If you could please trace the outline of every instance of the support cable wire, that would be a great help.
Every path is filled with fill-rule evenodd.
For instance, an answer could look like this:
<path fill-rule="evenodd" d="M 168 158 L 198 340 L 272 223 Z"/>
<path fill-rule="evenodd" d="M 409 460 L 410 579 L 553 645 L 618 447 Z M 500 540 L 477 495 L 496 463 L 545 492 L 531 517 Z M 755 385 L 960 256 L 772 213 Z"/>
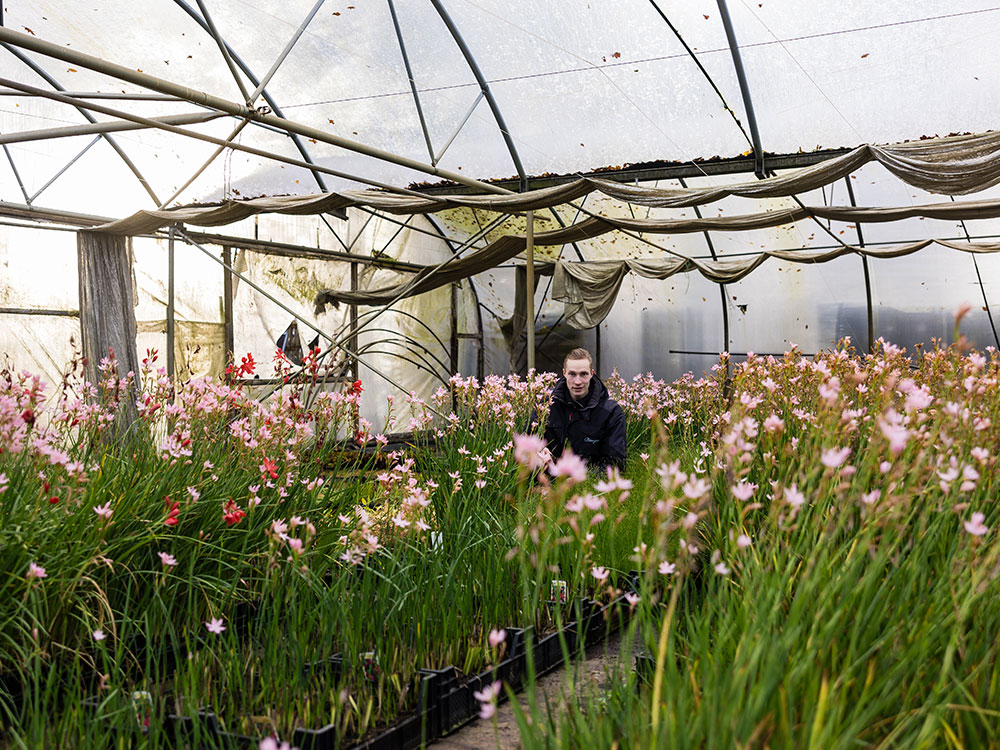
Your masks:
<path fill-rule="evenodd" d="M 750 147 L 753 148 L 754 144 L 734 110 L 730 106 L 719 88 L 687 42 L 659 6 L 655 0 L 648 0 L 652 6 L 671 30 L 718 96 L 724 108 L 731 116 Z"/>
<path fill-rule="evenodd" d="M 152 187 L 135 164 L 130 159 L 115 139 L 108 132 L 101 135 L 115 151 L 138 180 L 153 201 L 155 205 L 159 205 L 159 199 Z M 36 63 L 21 50 L 7 43 L 0 43 L 3 47 L 44 80 L 58 92 L 62 92 L 66 89 L 59 82 Z M 98 124 L 98 120 L 90 113 L 89 108 L 71 97 L 66 97 L 65 103 L 75 107 L 83 117 L 93 124 Z M 37 95 L 46 97 L 51 93 L 36 88 Z"/>
<path fill-rule="evenodd" d="M 420 101 L 419 95 L 402 34 L 393 0 L 387 0 L 395 32 L 399 46 L 419 121 L 423 133 L 429 156 L 432 165 L 436 165 L 437 161 Z"/>
<path fill-rule="evenodd" d="M 6 78 L 0 78 L 0 85 L 17 90 L 75 106 L 79 108 L 117 117 L 147 126 L 185 136 L 217 145 L 226 145 L 230 148 L 264 158 L 285 163 L 306 169 L 310 169 L 382 189 L 398 194 L 426 199 L 426 195 L 417 191 L 396 186 L 289 157 L 237 143 L 228 143 L 223 139 L 179 127 L 162 121 L 133 114 L 91 102 L 82 103 L 58 93 L 44 90 Z"/>
<path fill-rule="evenodd" d="M 302 142 L 298 134 L 286 132 L 299 152 L 302 156 L 321 191 L 329 192 L 321 173 L 316 168 L 310 154 Z M 259 82 L 248 66 L 224 40 L 221 41 L 233 60 L 247 76 L 250 81 L 256 86 Z M 183 10 L 199 25 L 207 32 L 212 33 L 206 21 L 198 15 L 192 7 L 184 0 L 174 0 L 175 4 Z M 282 111 L 273 98 L 267 91 L 263 90 L 261 94 L 274 113 L 280 117 L 284 117 Z"/>
<path fill-rule="evenodd" d="M 256 100 L 275 74 L 320 8 L 326 0 L 318 0 L 276 59 L 267 73 L 257 86 L 253 93 L 248 95 L 233 67 L 231 58 L 226 52 L 225 45 L 215 29 L 202 0 L 197 1 L 209 25 L 211 35 L 216 39 L 233 74 L 237 79 L 247 107 L 253 107 Z M 188 188 L 215 160 L 231 143 L 252 120 L 244 117 L 236 126 L 225 140 L 190 178 L 157 208 L 162 210 Z"/>
<path fill-rule="evenodd" d="M 983 298 L 984 306 L 998 350 L 1000 350 L 1000 337 L 996 328 L 978 263 L 977 257 L 973 253 L 972 257 L 977 278 Z M 966 224 L 964 220 L 959 220 L 967 241 L 971 243 L 971 239 Z M 954 196 L 949 196 L 951 201 L 955 202 Z"/>

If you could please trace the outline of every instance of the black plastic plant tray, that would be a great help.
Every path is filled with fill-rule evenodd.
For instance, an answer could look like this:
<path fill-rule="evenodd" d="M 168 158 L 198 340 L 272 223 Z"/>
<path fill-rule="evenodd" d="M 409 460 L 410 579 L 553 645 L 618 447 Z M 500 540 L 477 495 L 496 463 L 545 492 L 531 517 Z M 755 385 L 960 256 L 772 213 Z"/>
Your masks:
<path fill-rule="evenodd" d="M 523 688 L 528 674 L 527 631 L 509 627 L 504 652 L 505 658 L 489 670 L 460 682 L 456 667 L 433 670 L 423 668 L 418 693 L 419 709 L 387 729 L 354 745 L 339 750 L 412 750 L 454 732 L 477 717 L 481 706 L 473 695 L 499 679 L 516 693 Z M 566 624 L 561 631 L 551 633 L 532 643 L 531 654 L 535 675 L 546 674 L 564 663 L 564 656 L 598 643 L 617 630 L 629 611 L 623 595 L 606 605 L 590 600 L 582 601 L 580 619 Z M 188 748 L 197 737 L 210 741 L 211 747 L 256 750 L 260 739 L 222 730 L 216 714 L 204 708 L 195 717 L 168 715 L 165 730 L 176 748 Z M 315 729 L 299 728 L 291 736 L 291 745 L 302 750 L 336 750 L 338 739 L 335 724 Z M 338 654 L 325 661 L 341 668 L 343 663 Z M 321 669 L 326 664 L 319 662 L 304 667 L 309 671 Z M 506 701 L 506 692 L 501 692 L 499 702 Z"/>

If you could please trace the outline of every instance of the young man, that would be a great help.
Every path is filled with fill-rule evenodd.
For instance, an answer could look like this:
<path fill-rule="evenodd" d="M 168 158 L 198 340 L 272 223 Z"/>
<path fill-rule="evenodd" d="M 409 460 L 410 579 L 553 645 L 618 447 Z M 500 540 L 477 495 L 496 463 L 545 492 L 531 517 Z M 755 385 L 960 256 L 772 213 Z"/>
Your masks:
<path fill-rule="evenodd" d="M 589 467 L 603 471 L 607 466 L 615 466 L 624 471 L 626 458 L 626 417 L 620 405 L 609 397 L 607 389 L 594 373 L 592 357 L 586 349 L 576 348 L 569 352 L 564 361 L 563 375 L 553 390 L 545 436 L 548 450 L 554 460 L 560 457 L 568 439 L 572 451 L 586 461 Z"/>

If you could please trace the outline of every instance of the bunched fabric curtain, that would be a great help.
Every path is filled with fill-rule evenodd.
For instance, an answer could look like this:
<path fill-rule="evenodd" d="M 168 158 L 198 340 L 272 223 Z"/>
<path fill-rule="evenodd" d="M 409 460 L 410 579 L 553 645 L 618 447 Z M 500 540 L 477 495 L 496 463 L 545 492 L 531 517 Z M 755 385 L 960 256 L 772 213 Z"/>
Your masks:
<path fill-rule="evenodd" d="M 986 133 L 888 145 L 862 145 L 847 154 L 776 177 L 721 187 L 695 188 L 660 188 L 625 184 L 585 177 L 567 184 L 505 196 L 422 196 L 409 190 L 403 195 L 374 191 L 344 191 L 317 195 L 270 197 L 228 202 L 218 206 L 199 206 L 143 211 L 96 228 L 106 233 L 145 234 L 177 222 L 206 227 L 229 224 L 260 213 L 280 213 L 300 215 L 326 213 L 354 206 L 366 206 L 389 213 L 407 215 L 435 212 L 464 206 L 510 214 L 562 205 L 594 192 L 635 204 L 653 207 L 677 208 L 701 205 L 732 195 L 753 198 L 776 198 L 806 192 L 835 182 L 873 160 L 880 163 L 902 181 L 926 191 L 946 195 L 964 195 L 986 189 L 1000 182 L 1000 133 Z"/>

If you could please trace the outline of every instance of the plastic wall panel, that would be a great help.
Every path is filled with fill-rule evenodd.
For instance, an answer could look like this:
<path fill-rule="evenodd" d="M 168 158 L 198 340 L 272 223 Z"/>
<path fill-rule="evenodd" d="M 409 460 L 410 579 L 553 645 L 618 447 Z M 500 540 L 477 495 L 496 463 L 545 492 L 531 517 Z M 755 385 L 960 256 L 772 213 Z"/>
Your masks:
<path fill-rule="evenodd" d="M 0 314 L 0 368 L 9 366 L 16 372 L 26 371 L 40 376 L 47 385 L 46 394 L 52 396 L 75 353 L 79 353 L 81 337 L 79 319 L 66 317 Z"/>
<path fill-rule="evenodd" d="M 996 345 L 982 306 L 982 292 L 978 283 L 972 258 L 947 249 L 934 247 L 907 258 L 871 261 L 873 284 L 877 292 L 875 335 L 911 350 L 918 343 L 929 345 L 932 337 L 951 343 L 955 312 L 963 305 L 971 305 L 972 309 L 962 326 L 963 333 L 978 346 Z M 986 290 L 995 294 L 1000 290 L 993 281 Z M 987 265 L 997 268 L 996 261 L 984 263 L 979 259 L 981 271 Z M 984 280 L 995 278 L 984 275 Z"/>
<path fill-rule="evenodd" d="M 725 286 L 730 312 L 731 352 L 750 352 L 782 354 L 794 342 L 802 352 L 811 353 L 830 347 L 842 337 L 850 337 L 857 351 L 867 351 L 867 309 L 862 262 L 859 258 L 848 256 L 820 264 L 795 264 L 771 259 L 742 281 Z"/>
<path fill-rule="evenodd" d="M 717 351 L 721 351 L 722 333 L 721 303 L 717 286 L 699 275 L 685 274 L 661 281 L 628 276 L 623 283 L 617 304 L 602 325 L 601 346 L 602 373 L 607 375 L 616 367 L 622 376 L 628 378 L 637 373 L 650 371 L 660 378 L 675 378 L 689 371 L 700 372 L 718 360 Z M 710 352 L 704 355 L 690 352 Z"/>
<path fill-rule="evenodd" d="M 223 308 L 223 268 L 197 249 L 176 238 L 174 268 L 175 372 L 178 377 L 217 375 L 225 368 Z M 147 349 L 158 349 L 160 366 L 166 366 L 167 329 L 166 316 L 169 293 L 168 265 L 169 239 L 133 238 L 135 259 L 134 272 L 138 297 L 135 310 L 137 329 L 137 349 L 141 360 Z M 208 246 L 209 250 L 221 258 L 221 248 Z"/>

